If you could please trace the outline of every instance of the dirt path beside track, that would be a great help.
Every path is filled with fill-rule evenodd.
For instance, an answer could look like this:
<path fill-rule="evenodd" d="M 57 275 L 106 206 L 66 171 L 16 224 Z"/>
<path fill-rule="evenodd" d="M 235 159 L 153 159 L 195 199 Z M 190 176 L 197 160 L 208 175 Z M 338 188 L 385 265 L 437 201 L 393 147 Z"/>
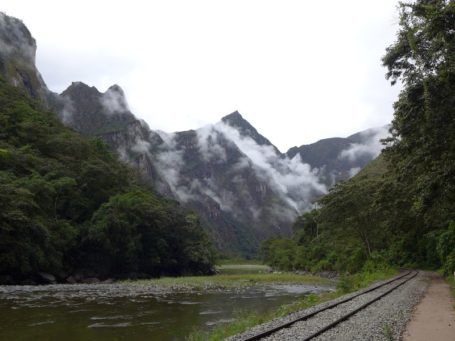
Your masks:
<path fill-rule="evenodd" d="M 454 301 L 448 284 L 439 276 L 435 274 L 431 276 L 431 283 L 424 297 L 420 303 L 416 308 L 403 336 L 403 341 L 427 341 L 431 340 L 438 341 L 455 341 L 455 318 Z"/>

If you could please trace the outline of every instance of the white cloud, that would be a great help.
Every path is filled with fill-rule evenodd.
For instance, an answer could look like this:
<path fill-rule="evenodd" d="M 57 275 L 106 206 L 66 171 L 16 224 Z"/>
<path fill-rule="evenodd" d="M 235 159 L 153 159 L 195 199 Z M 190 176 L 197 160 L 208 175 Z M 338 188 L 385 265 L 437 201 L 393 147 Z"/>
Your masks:
<path fill-rule="evenodd" d="M 218 135 L 214 129 L 212 125 L 208 125 L 201 128 L 196 130 L 196 131 L 200 153 L 204 160 L 208 161 L 214 159 L 222 162 L 227 160 L 226 152 L 224 148 L 220 146 L 218 139 Z"/>
<path fill-rule="evenodd" d="M 62 118 L 63 123 L 68 124 L 66 125 L 71 125 L 74 112 L 74 105 L 72 99 L 68 97 L 61 96 L 59 97 L 55 96 L 56 100 L 60 101 L 62 108 L 60 112 L 60 114 Z"/>
<path fill-rule="evenodd" d="M 392 116 L 392 103 L 398 93 L 386 82 L 380 60 L 388 45 L 394 41 L 397 28 L 396 0 L 371 1 L 357 0 L 342 1 L 256 0 L 247 1 L 237 0 L 223 2 L 210 0 L 132 1 L 83 0 L 73 3 L 51 1 L 2 0 L 2 10 L 23 20 L 38 41 L 38 65 L 50 89 L 59 92 L 78 79 L 103 90 L 112 84 L 121 83 L 126 92 L 132 111 L 147 121 L 154 130 L 175 131 L 193 129 L 217 120 L 222 116 L 236 110 L 246 115 L 256 128 L 275 143 L 282 150 L 330 136 L 344 136 L 370 127 L 389 123 Z"/>
<path fill-rule="evenodd" d="M 309 165 L 302 163 L 299 155 L 291 159 L 282 157 L 272 146 L 260 145 L 250 138 L 242 136 L 238 130 L 222 122 L 212 125 L 206 126 L 196 131 L 199 152 L 202 159 L 208 162 L 226 162 L 226 152 L 232 148 L 237 148 L 243 154 L 233 166 L 227 169 L 227 178 L 232 177 L 231 182 L 236 189 L 226 187 L 225 183 L 220 184 L 217 176 L 210 174 L 206 177 L 194 179 L 183 178 L 182 170 L 185 166 L 183 159 L 183 152 L 176 143 L 176 135 L 157 132 L 164 142 L 155 158 L 158 171 L 168 184 L 170 189 L 179 200 L 183 202 L 194 200 L 204 201 L 204 197 L 209 197 L 220 206 L 221 210 L 242 215 L 249 215 L 254 219 L 258 219 L 263 213 L 263 207 L 256 207 L 247 186 L 248 180 L 242 171 L 246 169 L 254 173 L 259 181 L 257 191 L 265 195 L 271 190 L 278 200 L 266 209 L 274 211 L 275 217 L 291 222 L 299 213 L 312 207 L 311 199 L 316 195 L 325 193 L 327 189 L 323 183 L 319 181 L 317 170 L 312 170 Z M 234 196 L 234 192 L 250 203 L 247 207 L 236 207 L 237 200 Z"/>
<path fill-rule="evenodd" d="M 20 21 L 14 19 L 8 18 L 2 13 L 0 13 L 0 31 L 8 31 L 11 35 L 11 43 L 5 43 L 0 40 L 0 54 L 15 54 L 16 58 L 18 56 L 25 57 L 25 61 L 29 63 L 35 63 L 35 53 L 36 51 L 33 40 L 30 40 L 26 32 L 22 30 L 22 26 Z"/>
<path fill-rule="evenodd" d="M 293 210 L 294 214 L 308 208 L 311 198 L 316 194 L 321 194 L 326 192 L 326 187 L 320 180 L 316 171 L 313 171 L 309 165 L 301 162 L 300 155 L 298 155 L 292 159 L 281 157 L 272 146 L 264 145 L 259 145 L 251 138 L 242 136 L 236 129 L 222 122 L 213 125 L 211 130 L 212 134 L 220 133 L 226 136 L 227 140 L 233 141 L 238 148 L 247 158 L 241 160 L 234 168 L 246 167 L 251 165 L 257 176 L 269 186 Z"/>
<path fill-rule="evenodd" d="M 124 96 L 123 92 L 120 88 L 116 87 L 110 87 L 106 92 L 102 94 L 101 99 L 101 104 L 107 109 L 106 112 L 115 114 L 116 113 L 123 113 L 129 110 L 128 105 Z"/>
<path fill-rule="evenodd" d="M 339 156 L 340 159 L 347 159 L 353 161 L 366 156 L 372 158 L 376 158 L 380 153 L 385 146 L 381 143 L 381 140 L 386 138 L 389 134 L 389 126 L 385 126 L 380 128 L 370 129 L 362 133 L 363 137 L 365 141 L 361 143 L 355 143 L 351 144 L 349 148 L 342 151 Z"/>
<path fill-rule="evenodd" d="M 175 134 L 169 134 L 159 131 L 158 133 L 164 142 L 164 144 L 160 146 L 161 150 L 155 155 L 155 166 L 159 174 L 169 187 L 178 200 L 185 203 L 189 201 L 192 197 L 190 189 L 180 186 L 180 171 L 183 165 L 182 151 L 175 150 Z"/>
<path fill-rule="evenodd" d="M 350 169 L 349 172 L 349 177 L 352 177 L 359 173 L 361 169 L 360 167 L 354 167 Z"/>
<path fill-rule="evenodd" d="M 139 138 L 136 142 L 136 143 L 131 149 L 136 152 L 139 153 L 149 153 L 150 149 L 150 143 L 144 140 L 140 139 Z"/>

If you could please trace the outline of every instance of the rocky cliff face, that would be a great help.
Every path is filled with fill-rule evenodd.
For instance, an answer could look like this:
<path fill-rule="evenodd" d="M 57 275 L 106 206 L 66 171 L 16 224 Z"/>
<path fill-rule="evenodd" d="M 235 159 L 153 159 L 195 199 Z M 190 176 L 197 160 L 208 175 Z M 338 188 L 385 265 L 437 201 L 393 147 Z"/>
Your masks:
<path fill-rule="evenodd" d="M 25 25 L 18 19 L 6 15 L 0 11 L 0 73 L 4 79 L 14 86 L 21 88 L 31 97 L 47 104 L 51 95 L 35 65 L 36 45 L 35 40 Z"/>
<path fill-rule="evenodd" d="M 72 83 L 61 95 L 50 93 L 34 65 L 36 44 L 26 27 L 19 20 L 0 14 L 0 74 L 11 83 L 22 88 L 32 97 L 40 100 L 59 114 L 63 122 L 83 134 L 101 138 L 126 162 L 132 165 L 138 172 L 143 182 L 154 187 L 158 192 L 175 199 L 198 213 L 218 249 L 227 253 L 253 255 L 263 239 L 277 235 L 290 235 L 292 223 L 298 214 L 312 207 L 314 198 L 324 194 L 334 182 L 351 177 L 380 152 L 379 138 L 383 137 L 385 129 L 374 129 L 344 138 L 324 139 L 313 144 L 291 148 L 286 154 L 282 153 L 237 112 L 227 115 L 217 123 L 194 130 L 169 134 L 164 132 L 151 130 L 145 122 L 137 119 L 129 109 L 123 90 L 115 84 L 102 94 L 95 88 L 79 82 Z"/>
<path fill-rule="evenodd" d="M 64 107 L 60 110 L 67 124 L 71 126 L 76 130 L 88 135 L 95 135 L 104 134 L 124 128 L 129 124 L 137 121 L 134 115 L 130 112 L 122 89 L 117 85 L 112 85 L 105 93 L 101 93 L 94 87 L 90 87 L 82 82 L 74 82 L 60 95 L 64 102 Z"/>

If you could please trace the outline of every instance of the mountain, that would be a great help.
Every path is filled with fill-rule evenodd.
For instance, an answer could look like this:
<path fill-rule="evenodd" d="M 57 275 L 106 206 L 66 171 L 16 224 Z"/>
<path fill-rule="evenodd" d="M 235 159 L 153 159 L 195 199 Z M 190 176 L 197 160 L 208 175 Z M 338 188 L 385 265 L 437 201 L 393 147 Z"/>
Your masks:
<path fill-rule="evenodd" d="M 193 213 L 186 212 L 176 202 L 165 199 L 144 187 L 139 188 L 132 170 L 119 160 L 97 139 L 84 137 L 63 125 L 54 113 L 44 110 L 41 103 L 33 100 L 22 91 L 9 85 L 0 75 L 0 284 L 26 284 L 61 281 L 72 282 L 89 277 L 106 278 L 118 277 L 173 275 L 212 273 L 213 253 L 205 233 Z"/>
<path fill-rule="evenodd" d="M 389 126 L 384 126 L 373 129 L 369 129 L 344 138 L 332 138 L 324 139 L 308 145 L 303 145 L 299 147 L 293 147 L 286 152 L 286 157 L 293 158 L 298 154 L 303 162 L 309 164 L 312 168 L 316 168 L 320 170 L 320 177 L 327 186 L 332 186 L 337 182 L 343 180 L 347 180 L 357 173 L 379 154 L 382 148 L 380 141 L 388 135 Z"/>
<path fill-rule="evenodd" d="M 55 105 L 62 109 L 68 98 L 51 93 L 46 87 L 34 65 L 36 45 L 21 21 L 0 14 L 0 51 L 2 70 L 0 77 L 0 284 L 24 284 L 85 281 L 88 277 L 101 279 L 110 278 L 153 277 L 163 275 L 202 274 L 213 272 L 213 249 L 197 217 L 183 208 L 176 201 L 166 199 L 144 186 L 138 186 L 134 170 L 121 161 L 98 139 L 84 136 L 63 125 L 59 116 L 47 109 Z M 74 83 L 68 93 L 81 95 L 71 108 L 94 116 L 72 122 L 80 128 L 104 130 L 115 122 L 125 126 L 136 121 L 133 115 L 127 112 L 120 87 L 113 86 L 103 95 Z M 105 119 L 111 112 L 118 116 Z M 107 110 L 98 104 L 98 96 Z M 94 135 L 98 130 L 90 130 L 89 135 Z"/>
<path fill-rule="evenodd" d="M 106 104 L 105 99 L 110 90 L 103 94 L 93 87 L 78 83 L 71 86 L 60 95 L 70 104 L 63 115 L 70 126 L 84 134 L 98 136 L 108 143 L 120 156 L 123 160 L 135 166 L 140 172 L 143 182 L 153 186 L 158 192 L 174 198 L 187 207 L 197 212 L 219 251 L 230 254 L 255 255 L 262 240 L 275 236 L 291 235 L 293 222 L 299 213 L 312 207 L 313 198 L 323 195 L 334 182 L 351 177 L 380 151 L 379 139 L 386 129 L 372 129 L 346 138 L 323 140 L 311 145 L 301 147 L 283 154 L 268 139 L 262 136 L 238 111 L 224 117 L 219 122 L 194 130 L 172 133 L 151 130 L 145 123 L 135 118 L 129 110 L 122 91 L 120 101 L 122 106 Z M 84 106 L 80 102 L 80 98 L 84 99 Z"/>
<path fill-rule="evenodd" d="M 4 65 L 15 65 L 17 60 L 27 60 L 27 68 L 30 77 L 39 80 L 31 86 L 24 80 L 16 82 L 17 74 L 2 73 L 11 84 L 24 89 L 31 97 L 42 100 L 45 105 L 58 113 L 61 120 L 68 126 L 84 135 L 100 138 L 125 162 L 133 166 L 137 171 L 143 184 L 152 187 L 161 194 L 176 199 L 185 207 L 196 211 L 217 248 L 225 254 L 251 256 L 256 254 L 261 241 L 272 236 L 289 236 L 292 231 L 292 223 L 299 214 L 311 208 L 313 199 L 326 193 L 329 187 L 337 181 L 348 178 L 357 172 L 380 152 L 379 136 L 383 137 L 384 129 L 374 129 L 344 138 L 322 140 L 312 144 L 292 148 L 284 154 L 262 135 L 237 111 L 222 118 L 219 122 L 193 130 L 171 133 L 153 130 L 144 122 L 136 118 L 129 108 L 124 92 L 118 85 L 114 85 L 103 93 L 81 82 L 75 82 L 59 95 L 48 90 L 34 64 L 35 42 L 21 21 L 4 16 L 1 22 L 9 22 L 1 27 L 2 46 L 12 46 L 13 53 L 5 55 L 2 60 Z M 23 32 L 24 39 L 17 41 L 10 35 L 11 31 Z"/>
<path fill-rule="evenodd" d="M 90 87 L 80 82 L 73 82 L 60 96 L 64 99 L 64 107 L 60 110 L 66 123 L 76 130 L 88 135 L 96 135 L 116 130 L 136 121 L 135 117 L 129 110 L 126 103 L 123 90 L 117 85 L 111 86 L 105 93 L 101 93 L 94 87 Z"/>
<path fill-rule="evenodd" d="M 238 111 L 236 111 L 222 118 L 222 122 L 238 130 L 241 136 L 251 138 L 257 144 L 261 146 L 270 146 L 274 149 L 277 154 L 281 154 L 281 152 L 266 138 L 262 135 L 246 120 L 243 117 Z"/>
<path fill-rule="evenodd" d="M 35 59 L 37 46 L 35 40 L 25 25 L 18 19 L 6 15 L 0 11 L 0 73 L 6 81 L 14 86 L 21 88 L 32 98 L 40 101 L 46 104 L 50 101 L 52 101 L 50 93 L 35 65 Z"/>

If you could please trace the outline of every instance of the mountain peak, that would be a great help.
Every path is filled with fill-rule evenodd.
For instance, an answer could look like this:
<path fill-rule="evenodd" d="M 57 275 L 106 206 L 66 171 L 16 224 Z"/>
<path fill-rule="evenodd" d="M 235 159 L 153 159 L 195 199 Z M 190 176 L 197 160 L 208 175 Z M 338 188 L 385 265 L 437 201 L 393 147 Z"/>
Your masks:
<path fill-rule="evenodd" d="M 50 93 L 45 84 L 35 65 L 35 59 L 37 46 L 35 41 L 30 32 L 21 20 L 9 16 L 4 13 L 0 12 L 0 75 L 10 84 L 16 87 L 21 88 L 32 98 L 40 100 L 47 106 Z"/>
<path fill-rule="evenodd" d="M 272 146 L 275 150 L 277 154 L 281 155 L 281 152 L 266 138 L 262 135 L 245 119 L 243 117 L 238 111 L 234 111 L 234 112 L 222 118 L 222 122 L 234 128 L 239 131 L 242 136 L 251 138 L 259 145 L 265 145 Z"/>
<path fill-rule="evenodd" d="M 95 86 L 90 86 L 85 83 L 80 81 L 76 81 L 71 83 L 71 85 L 67 89 L 63 91 L 61 95 L 80 96 L 84 96 L 107 97 L 114 97 L 123 99 L 125 102 L 125 94 L 123 90 L 119 85 L 115 84 L 111 86 L 102 94 Z"/>
<path fill-rule="evenodd" d="M 227 115 L 222 118 L 223 122 L 225 120 L 230 120 L 243 119 L 243 117 L 237 110 L 231 113 L 232 114 Z"/>
<path fill-rule="evenodd" d="M 5 58 L 19 58 L 33 65 L 35 64 L 36 42 L 27 28 L 21 20 L 9 16 L 2 12 L 0 12 L 0 43 L 1 41 L 0 57 Z"/>
<path fill-rule="evenodd" d="M 70 93 L 72 94 L 77 93 L 81 93 L 81 92 L 86 94 L 90 93 L 98 95 L 100 95 L 100 93 L 96 87 L 94 86 L 91 87 L 85 83 L 84 82 L 76 81 L 77 82 L 72 82 L 70 86 L 65 90 L 62 93 L 62 95 Z"/>
<path fill-rule="evenodd" d="M 125 95 L 124 91 L 119 85 L 115 84 L 111 86 L 110 86 L 106 92 L 106 93 L 111 92 L 116 93 L 122 96 L 123 97 L 125 97 Z"/>
<path fill-rule="evenodd" d="M 237 111 L 235 111 L 231 114 L 224 116 L 221 121 L 235 128 L 254 128 L 248 121 L 244 119 L 242 115 Z"/>

